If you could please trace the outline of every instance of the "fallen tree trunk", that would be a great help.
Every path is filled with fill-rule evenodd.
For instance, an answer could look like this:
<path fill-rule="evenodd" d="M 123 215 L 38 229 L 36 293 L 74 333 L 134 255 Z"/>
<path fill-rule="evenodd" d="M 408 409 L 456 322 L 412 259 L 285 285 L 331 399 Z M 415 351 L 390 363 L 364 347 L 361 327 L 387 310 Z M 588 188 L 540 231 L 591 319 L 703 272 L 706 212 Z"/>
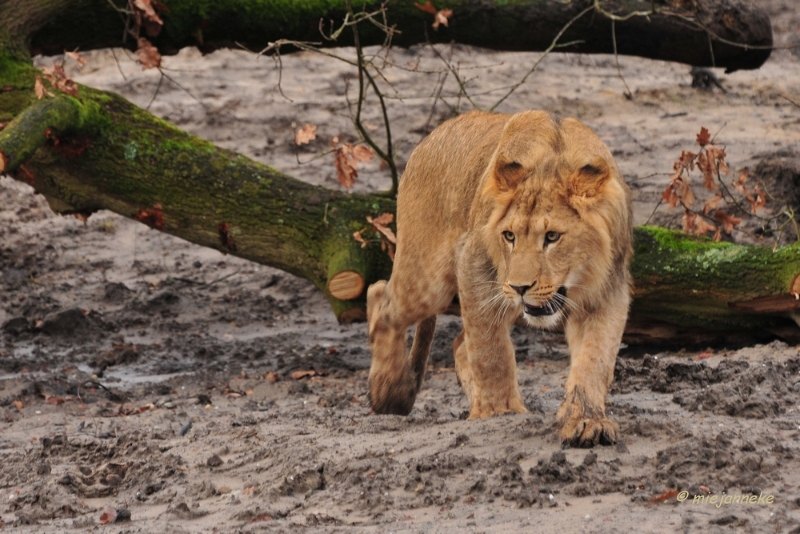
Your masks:
<path fill-rule="evenodd" d="M 725 67 L 729 70 L 759 68 L 769 56 L 773 42 L 770 21 L 765 11 L 740 0 L 695 0 L 688 2 L 673 0 L 532 0 L 513 2 L 488 2 L 484 0 L 436 0 L 435 9 L 452 9 L 449 25 L 432 30 L 433 15 L 415 7 L 415 0 L 389 0 L 387 15 L 389 24 L 394 26 L 393 44 L 405 46 L 426 42 L 455 42 L 500 50 L 541 51 L 550 47 L 558 32 L 572 20 L 578 18 L 558 40 L 562 43 L 575 43 L 565 50 L 582 53 L 613 53 L 612 16 L 615 20 L 616 50 L 621 54 L 687 63 L 692 65 Z M 327 46 L 353 45 L 351 32 L 346 31 L 334 42 L 324 40 L 320 33 L 321 24 L 329 32 L 340 24 L 346 12 L 346 0 L 312 0 L 301 2 L 258 0 L 222 0 L 215 2 L 199 2 L 192 0 L 162 0 L 166 8 L 160 14 L 165 26 L 153 43 L 165 54 L 174 53 L 187 46 L 197 46 L 206 51 L 242 44 L 252 50 L 259 50 L 280 39 L 319 42 Z M 60 13 L 31 35 L 32 50 L 36 53 L 55 54 L 78 48 L 85 50 L 124 45 L 124 17 L 119 13 L 127 2 L 116 0 L 118 10 L 107 0 L 51 0 L 45 4 L 65 6 Z M 376 27 L 367 23 L 360 32 L 362 45 L 382 44 L 387 36 Z M 14 11 L 30 10 L 34 0 L 1 0 L 0 17 L 13 15 Z M 379 10 L 382 1 L 363 2 L 365 12 Z M 362 2 L 352 1 L 354 8 L 361 9 Z M 135 40 L 128 39 L 127 46 L 135 47 Z"/>
<path fill-rule="evenodd" d="M 32 184 L 58 213 L 91 212 L 105 208 L 196 243 L 285 270 L 314 282 L 328 297 L 338 319 L 344 323 L 364 318 L 364 295 L 367 284 L 390 275 L 391 261 L 376 243 L 362 248 L 352 234 L 368 227 L 366 217 L 394 211 L 394 200 L 385 196 L 344 194 L 303 183 L 266 166 L 187 134 L 113 94 L 79 86 L 76 97 L 63 94 L 38 100 L 34 92 L 34 80 L 39 73 L 32 65 L 24 44 L 28 35 L 57 12 L 58 0 L 43 3 L 33 19 L 24 21 L 16 3 L 0 2 L 0 122 L 10 121 L 0 133 L 0 170 Z M 643 227 L 636 230 L 636 252 L 633 269 L 637 288 L 631 317 L 706 328 L 747 330 L 784 327 L 798 309 L 796 276 L 800 273 L 800 244 L 773 250 L 711 242 L 656 228 Z M 93 5 L 91 0 L 83 0 L 78 5 Z"/>

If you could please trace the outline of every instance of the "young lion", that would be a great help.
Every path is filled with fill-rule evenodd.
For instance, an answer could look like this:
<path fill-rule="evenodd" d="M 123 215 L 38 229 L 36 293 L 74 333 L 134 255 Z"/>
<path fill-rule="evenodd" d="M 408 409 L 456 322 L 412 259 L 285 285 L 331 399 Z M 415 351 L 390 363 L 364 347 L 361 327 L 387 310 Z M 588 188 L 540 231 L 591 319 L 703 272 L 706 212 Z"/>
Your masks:
<path fill-rule="evenodd" d="M 404 174 L 397 198 L 397 247 L 392 278 L 369 287 L 367 308 L 372 362 L 369 378 L 369 398 L 375 413 L 409 414 L 423 379 L 438 312 L 442 314 L 458 293 L 464 326 L 453 346 L 458 380 L 470 402 L 470 419 L 508 412 L 527 412 L 517 384 L 515 355 L 509 333 L 511 325 L 522 315 L 533 327 L 553 328 L 563 324 L 571 355 L 571 368 L 565 385 L 566 395 L 557 415 L 561 440 L 572 445 L 611 444 L 618 439 L 619 425 L 605 416 L 605 403 L 630 303 L 629 261 L 632 254 L 632 224 L 630 193 L 607 147 L 591 130 L 575 119 L 556 120 L 544 111 L 529 111 L 510 115 L 470 112 L 442 124 L 413 151 Z M 407 356 L 406 330 L 416 322 L 416 335 Z"/>

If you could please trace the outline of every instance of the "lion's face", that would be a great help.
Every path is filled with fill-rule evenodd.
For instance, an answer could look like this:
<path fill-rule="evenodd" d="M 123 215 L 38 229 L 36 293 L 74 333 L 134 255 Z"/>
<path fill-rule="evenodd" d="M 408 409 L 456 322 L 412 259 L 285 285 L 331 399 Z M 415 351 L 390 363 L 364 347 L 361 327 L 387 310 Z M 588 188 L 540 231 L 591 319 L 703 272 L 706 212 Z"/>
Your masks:
<path fill-rule="evenodd" d="M 626 224 L 625 191 L 612 176 L 618 172 L 606 148 L 589 129 L 567 121 L 558 124 L 544 119 L 532 136 L 529 122 L 526 132 L 514 132 L 514 124 L 508 126 L 490 168 L 493 174 L 483 194 L 492 199 L 493 209 L 484 236 L 508 305 L 517 307 L 530 324 L 540 327 L 556 327 L 571 311 L 596 306 L 618 257 L 613 236 L 619 233 L 617 225 Z"/>

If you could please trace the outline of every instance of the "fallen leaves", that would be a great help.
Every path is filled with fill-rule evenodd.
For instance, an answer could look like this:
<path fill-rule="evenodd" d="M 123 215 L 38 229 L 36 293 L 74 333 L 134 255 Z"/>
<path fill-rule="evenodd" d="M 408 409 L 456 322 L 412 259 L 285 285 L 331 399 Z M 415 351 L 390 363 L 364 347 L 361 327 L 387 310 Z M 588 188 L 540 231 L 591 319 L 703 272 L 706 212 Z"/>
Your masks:
<path fill-rule="evenodd" d="M 137 60 L 142 66 L 143 70 L 146 70 L 150 68 L 160 68 L 162 57 L 158 50 L 144 37 L 140 37 L 137 42 L 138 46 L 136 52 Z"/>
<path fill-rule="evenodd" d="M 355 145 L 348 143 L 339 143 L 339 136 L 332 138 L 331 145 L 333 149 L 335 165 L 337 173 L 337 179 L 341 185 L 349 189 L 355 184 L 355 179 L 358 175 L 357 168 L 360 162 L 368 162 L 374 157 L 374 153 L 369 147 L 362 145 Z"/>
<path fill-rule="evenodd" d="M 44 67 L 41 69 L 45 79 L 48 81 L 53 88 L 68 95 L 78 97 L 78 85 L 68 77 L 62 66 L 54 62 L 52 67 Z M 34 83 L 34 91 L 38 99 L 40 100 L 46 96 L 53 97 L 54 94 L 46 90 L 41 78 L 37 76 Z"/>
<path fill-rule="evenodd" d="M 295 141 L 296 145 L 300 145 L 307 144 L 312 140 L 316 139 L 317 126 L 306 123 L 302 128 L 298 129 L 295 137 Z"/>

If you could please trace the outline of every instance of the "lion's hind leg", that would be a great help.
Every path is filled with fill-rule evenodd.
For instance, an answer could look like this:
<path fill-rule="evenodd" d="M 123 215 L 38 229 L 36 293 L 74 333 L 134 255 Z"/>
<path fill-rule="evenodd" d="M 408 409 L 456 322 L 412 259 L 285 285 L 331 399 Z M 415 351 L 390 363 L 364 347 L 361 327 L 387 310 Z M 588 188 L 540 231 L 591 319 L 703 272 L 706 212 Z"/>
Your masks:
<path fill-rule="evenodd" d="M 392 293 L 392 285 L 384 281 L 380 281 L 370 286 L 367 296 L 367 309 L 369 329 L 369 339 L 372 355 L 372 360 L 369 378 L 369 400 L 373 410 L 377 413 L 406 415 L 410 413 L 423 380 L 436 322 L 435 314 L 431 316 L 425 306 L 415 306 L 406 299 L 396 298 Z M 416 322 L 417 330 L 411 350 L 410 357 L 407 353 L 406 333 L 409 327 Z"/>

